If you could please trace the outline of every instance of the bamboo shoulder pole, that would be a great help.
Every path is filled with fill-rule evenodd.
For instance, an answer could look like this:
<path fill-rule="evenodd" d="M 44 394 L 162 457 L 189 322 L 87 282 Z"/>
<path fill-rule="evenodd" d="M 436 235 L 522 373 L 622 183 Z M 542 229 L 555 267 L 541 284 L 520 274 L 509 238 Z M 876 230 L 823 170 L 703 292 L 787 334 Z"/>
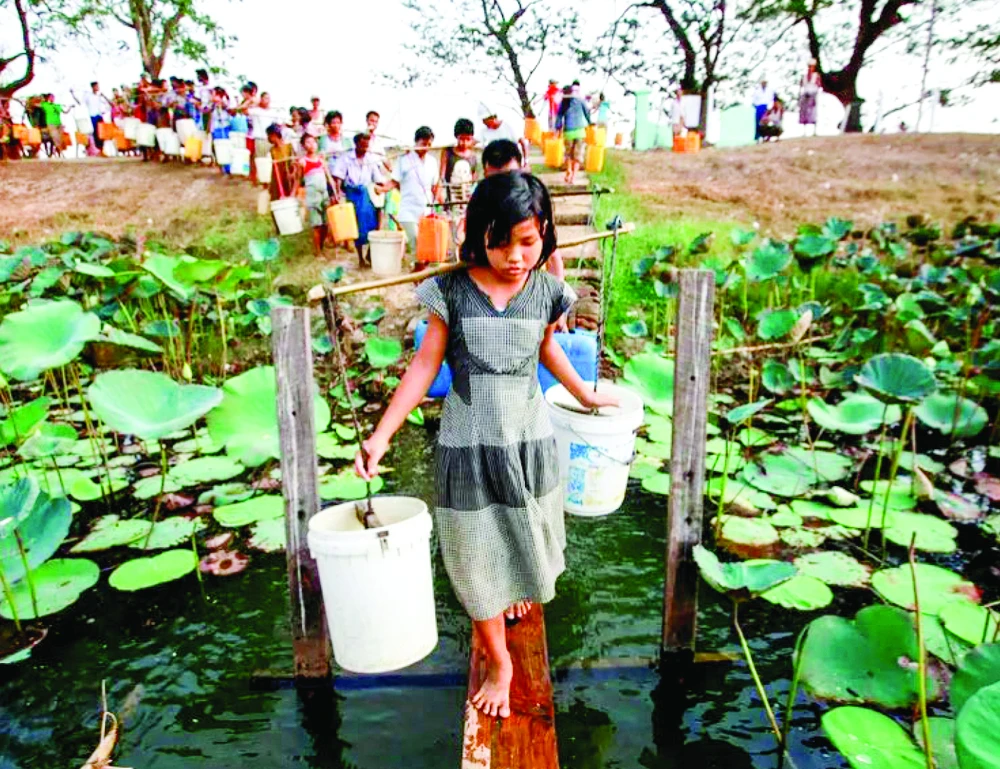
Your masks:
<path fill-rule="evenodd" d="M 403 284 L 420 282 L 429 278 L 466 268 L 467 264 L 463 262 L 454 262 L 412 273 L 374 280 L 329 287 L 330 294 L 340 296 L 374 290 Z M 611 237 L 615 234 L 615 230 L 606 230 L 557 244 L 557 249 L 569 248 Z M 307 297 L 310 302 L 320 302 L 326 294 L 327 288 L 326 284 L 318 284 L 309 290 Z M 620 235 L 631 233 L 635 230 L 635 223 L 626 223 L 616 231 Z"/>

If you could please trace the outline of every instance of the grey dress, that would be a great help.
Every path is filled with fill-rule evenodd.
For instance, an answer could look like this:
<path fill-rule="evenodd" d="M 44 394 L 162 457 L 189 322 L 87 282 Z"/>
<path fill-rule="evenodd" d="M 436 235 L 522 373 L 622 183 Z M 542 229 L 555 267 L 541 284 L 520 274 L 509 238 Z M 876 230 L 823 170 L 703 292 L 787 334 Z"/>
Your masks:
<path fill-rule="evenodd" d="M 555 580 L 564 569 L 565 530 L 556 444 L 537 376 L 540 346 L 547 327 L 568 310 L 576 298 L 571 288 L 542 271 L 535 270 L 504 311 L 498 311 L 465 270 L 425 281 L 416 289 L 419 301 L 448 324 L 449 332 L 446 357 L 452 372 L 452 385 L 446 397 L 437 448 L 436 469 L 437 506 L 435 516 L 444 563 L 458 598 L 474 620 L 492 619 L 518 600 L 545 602 L 554 598 Z"/>

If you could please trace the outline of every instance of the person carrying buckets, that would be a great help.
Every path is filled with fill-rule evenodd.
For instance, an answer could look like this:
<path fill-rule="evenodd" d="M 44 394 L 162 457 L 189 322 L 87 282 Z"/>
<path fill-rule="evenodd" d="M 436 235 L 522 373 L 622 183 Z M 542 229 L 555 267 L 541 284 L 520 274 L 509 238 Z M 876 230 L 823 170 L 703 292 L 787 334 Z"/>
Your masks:
<path fill-rule="evenodd" d="M 541 269 L 557 247 L 551 200 L 543 182 L 528 173 L 499 173 L 482 181 L 472 195 L 467 212 L 467 235 L 460 255 L 470 268 L 431 278 L 418 286 L 416 296 L 430 312 L 429 328 L 379 424 L 355 459 L 356 473 L 367 480 L 377 475 L 392 437 L 425 396 L 446 356 L 452 366 L 453 382 L 446 399 L 436 451 L 436 522 L 443 559 L 455 592 L 471 618 L 488 657 L 487 679 L 470 702 L 488 716 L 509 717 L 513 663 L 506 645 L 506 624 L 526 615 L 532 602 L 547 602 L 555 596 L 555 581 L 564 569 L 565 532 L 556 440 L 536 374 L 541 361 L 586 409 L 619 404 L 616 396 L 596 391 L 579 376 L 553 335 L 555 322 L 575 301 L 573 290 Z"/>
<path fill-rule="evenodd" d="M 414 140 L 415 148 L 400 159 L 393 170 L 390 186 L 400 190 L 400 202 L 399 211 L 396 218 L 406 235 L 407 246 L 411 254 L 416 256 L 417 248 L 418 224 L 421 219 L 431 213 L 430 206 L 437 202 L 441 202 L 441 194 L 439 182 L 439 161 L 429 155 L 429 149 L 433 145 L 434 135 L 430 127 L 422 126 L 415 131 Z M 417 268 L 424 266 L 418 261 Z"/>
<path fill-rule="evenodd" d="M 368 153 L 370 137 L 368 133 L 360 133 L 354 136 L 354 150 L 342 154 L 335 165 L 333 174 L 336 202 L 340 202 L 342 198 L 353 204 L 357 221 L 358 237 L 355 242 L 360 267 L 364 267 L 366 263 L 364 249 L 368 242 L 368 233 L 378 228 L 378 215 L 367 189 L 370 184 L 378 192 L 385 192 L 386 179 L 382 170 L 382 160 Z"/>

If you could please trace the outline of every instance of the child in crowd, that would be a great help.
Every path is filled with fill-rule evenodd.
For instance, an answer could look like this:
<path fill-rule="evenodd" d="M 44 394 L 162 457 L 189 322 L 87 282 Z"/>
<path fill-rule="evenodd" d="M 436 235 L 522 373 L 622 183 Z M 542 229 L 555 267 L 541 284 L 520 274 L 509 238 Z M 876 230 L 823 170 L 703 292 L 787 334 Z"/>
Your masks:
<path fill-rule="evenodd" d="M 564 179 L 567 184 L 573 184 L 577 173 L 585 158 L 586 145 L 585 141 L 586 129 L 591 123 L 589 112 L 582 98 L 575 94 L 573 89 L 578 83 L 574 80 L 574 86 L 566 86 L 556 123 L 556 130 L 562 132 L 565 148 L 566 173 Z"/>
<path fill-rule="evenodd" d="M 319 138 L 319 150 L 327 159 L 327 165 L 332 173 L 338 158 L 352 148 L 353 144 L 348 141 L 342 132 L 343 116 L 339 111 L 333 110 L 326 114 L 324 120 L 325 131 Z"/>
<path fill-rule="evenodd" d="M 424 126 L 417 129 L 414 138 L 415 148 L 400 159 L 392 173 L 390 186 L 400 190 L 400 206 L 396 219 L 406 234 L 407 246 L 412 255 L 416 255 L 416 244 L 419 219 L 430 213 L 432 204 L 440 201 L 439 176 L 439 161 L 429 155 L 429 148 L 433 145 L 434 135 L 429 127 Z"/>
<path fill-rule="evenodd" d="M 265 131 L 270 148 L 269 152 L 272 162 L 272 172 L 269 187 L 269 194 L 272 201 L 293 195 L 293 183 L 294 177 L 292 164 L 294 153 L 292 146 L 285 141 L 283 128 L 276 124 L 271 124 Z"/>
<path fill-rule="evenodd" d="M 216 87 L 212 93 L 213 105 L 209 117 L 209 128 L 213 141 L 228 140 L 230 129 L 231 119 L 228 95 L 224 88 Z M 220 169 L 223 174 L 229 174 L 230 165 L 220 165 Z"/>
<path fill-rule="evenodd" d="M 445 402 L 436 454 L 437 505 L 435 515 L 443 560 L 456 593 L 471 618 L 488 657 L 486 683 L 471 697 L 471 704 L 490 716 L 509 717 L 513 664 L 506 645 L 505 619 L 525 616 L 532 602 L 547 602 L 554 597 L 556 579 L 564 569 L 565 528 L 555 438 L 536 375 L 541 361 L 586 409 L 617 404 L 612 396 L 596 392 L 581 379 L 553 336 L 554 324 L 576 300 L 571 288 L 540 270 L 557 246 L 550 197 L 541 181 L 530 175 L 518 172 L 494 175 L 478 185 L 469 204 L 467 237 L 461 252 L 470 269 L 432 278 L 418 286 L 417 297 L 430 311 L 430 326 L 375 432 L 363 444 L 368 457 L 356 456 L 355 469 L 365 480 L 376 476 L 392 437 L 424 397 L 446 357 L 453 371 L 453 383 Z"/>
<path fill-rule="evenodd" d="M 446 199 L 450 202 L 460 202 L 468 200 L 471 194 L 471 189 L 478 176 L 478 159 L 474 148 L 474 126 L 471 120 L 461 117 L 454 125 L 455 146 L 446 148 L 442 153 L 439 174 L 445 185 Z"/>
<path fill-rule="evenodd" d="M 328 173 L 323 157 L 318 153 L 318 138 L 307 132 L 300 141 L 305 154 L 297 160 L 299 172 L 305 192 L 305 203 L 308 215 L 308 222 L 312 229 L 315 256 L 320 256 L 327 237 L 327 223 L 326 212 L 330 202 L 330 198 L 327 187 Z"/>

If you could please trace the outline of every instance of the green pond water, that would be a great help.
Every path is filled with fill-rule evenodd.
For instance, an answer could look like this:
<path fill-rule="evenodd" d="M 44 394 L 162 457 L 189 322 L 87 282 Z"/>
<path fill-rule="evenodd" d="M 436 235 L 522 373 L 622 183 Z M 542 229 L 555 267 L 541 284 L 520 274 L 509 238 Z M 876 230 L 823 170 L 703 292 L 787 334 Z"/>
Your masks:
<path fill-rule="evenodd" d="M 263 684 L 256 671 L 287 673 L 291 668 L 284 553 L 251 556 L 251 566 L 240 575 L 197 582 L 194 577 L 134 594 L 118 593 L 103 584 L 53 622 L 49 635 L 25 663 L 0 667 L 0 769 L 81 765 L 97 744 L 101 679 L 107 680 L 110 708 L 122 714 L 124 729 L 115 765 L 140 769 L 282 767 L 375 769 L 459 767 L 470 624 L 452 593 L 438 554 L 434 556 L 440 642 L 434 653 L 418 665 L 387 677 L 339 676 L 333 687 L 300 694 L 279 677 Z M 657 654 L 660 631 L 666 498 L 647 494 L 633 481 L 623 509 L 599 520 L 568 517 L 568 570 L 558 583 L 558 597 L 545 609 L 554 678 L 561 765 L 569 768 L 626 767 L 776 767 L 773 740 L 744 662 L 700 665 L 687 693 L 664 685 L 649 663 Z M 762 675 L 775 701 L 783 704 L 796 632 L 815 615 L 788 611 L 757 602 L 740 613 Z M 408 425 L 393 452 L 385 491 L 432 498 L 431 433 Z M 795 716 L 791 755 L 797 769 L 847 766 L 819 733 L 819 710 L 801 697 Z M 729 605 L 703 586 L 699 616 L 699 646 L 703 651 L 739 650 L 729 627 Z M 851 616 L 862 602 L 841 590 L 829 611 Z"/>

